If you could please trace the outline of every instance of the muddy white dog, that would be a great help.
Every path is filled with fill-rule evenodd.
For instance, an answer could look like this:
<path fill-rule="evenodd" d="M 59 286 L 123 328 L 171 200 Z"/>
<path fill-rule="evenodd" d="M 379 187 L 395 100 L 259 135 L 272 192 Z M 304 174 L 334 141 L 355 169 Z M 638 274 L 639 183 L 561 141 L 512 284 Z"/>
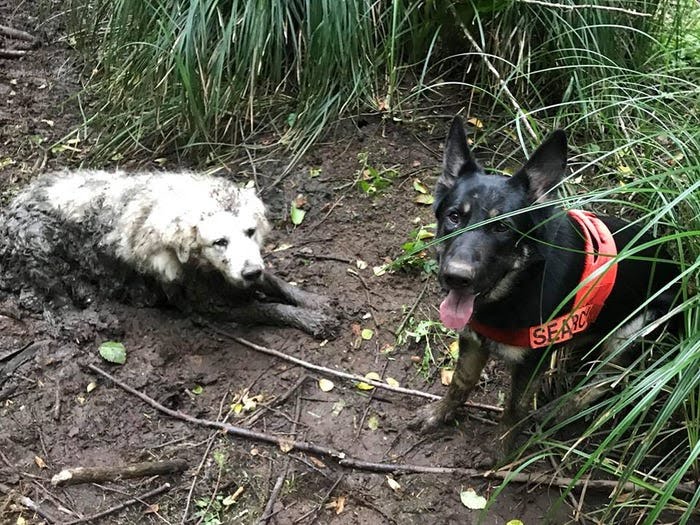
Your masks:
<path fill-rule="evenodd" d="M 260 248 L 269 227 L 262 202 L 252 189 L 243 189 L 224 178 L 181 172 L 159 173 L 134 173 L 81 170 L 57 172 L 40 176 L 15 198 L 3 213 L 0 240 L 0 287 L 22 293 L 40 303 L 68 298 L 77 305 L 88 303 L 101 294 L 141 305 L 152 305 L 164 300 L 184 309 L 216 314 L 236 321 L 254 323 L 288 324 L 321 336 L 326 335 L 329 317 L 319 309 L 324 300 L 289 285 L 265 270 Z M 254 299 L 259 291 L 283 303 L 260 302 Z M 26 294 L 28 286 L 42 294 L 40 300 Z"/>

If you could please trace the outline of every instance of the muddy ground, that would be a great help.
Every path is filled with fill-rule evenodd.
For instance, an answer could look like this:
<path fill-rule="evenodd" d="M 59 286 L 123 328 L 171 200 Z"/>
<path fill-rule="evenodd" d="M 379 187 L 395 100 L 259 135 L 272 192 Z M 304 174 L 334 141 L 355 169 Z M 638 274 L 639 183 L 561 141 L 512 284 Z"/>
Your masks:
<path fill-rule="evenodd" d="M 169 407 L 203 419 L 223 420 L 269 434 L 313 442 L 371 461 L 433 466 L 485 468 L 496 440 L 495 414 L 482 410 L 440 435 L 425 437 L 403 428 L 425 399 L 389 392 L 360 390 L 350 382 L 331 377 L 336 387 L 328 393 L 318 387 L 318 374 L 242 346 L 174 311 L 135 308 L 113 303 L 97 304 L 87 310 L 28 314 L 9 297 L 0 310 L 0 487 L 0 523 L 68 522 L 92 515 L 170 482 L 170 490 L 93 522 L 98 523 L 257 523 L 276 481 L 284 472 L 284 483 L 269 524 L 476 523 L 481 514 L 462 505 L 459 492 L 470 487 L 488 498 L 498 482 L 446 474 L 389 475 L 381 474 L 340 467 L 331 460 L 242 438 L 236 438 L 166 416 L 86 368 L 91 363 Z M 398 329 L 412 328 L 421 320 L 436 320 L 441 293 L 434 277 L 418 269 L 375 276 L 373 268 L 400 254 L 401 246 L 418 226 L 432 223 L 430 207 L 416 203 L 415 179 L 432 188 L 435 181 L 447 118 L 418 128 L 370 118 L 341 124 L 329 142 L 318 146 L 277 186 L 270 188 L 285 159 L 232 169 L 241 182 L 256 176 L 275 227 L 266 249 L 266 263 L 288 280 L 337 300 L 342 318 L 338 338 L 323 343 L 291 328 L 219 326 L 227 332 L 326 367 L 361 374 L 376 372 L 395 379 L 403 386 L 443 394 L 437 366 L 420 369 L 425 341 L 397 344 Z M 0 22 L 37 34 L 44 44 L 19 59 L 0 59 L 0 190 L 4 202 L 39 171 L 76 164 L 89 144 L 71 142 L 71 149 L 51 147 L 79 124 L 79 69 L 56 24 L 33 16 L 31 3 L 0 0 Z M 573 513 L 567 504 L 556 505 L 560 493 L 542 486 L 511 485 L 483 517 L 483 524 L 502 524 L 517 518 L 528 524 L 569 522 Z M 188 470 L 175 475 L 55 488 L 48 480 L 63 467 L 110 466 L 169 459 L 185 460 Z M 390 168 L 397 173 L 383 193 L 371 197 L 352 185 L 362 167 L 357 154 L 367 155 L 367 166 L 381 170 Z M 508 387 L 507 372 L 492 362 L 473 400 L 497 406 Z M 123 366 L 109 365 L 98 356 L 97 346 L 110 339 L 124 343 L 128 358 Z M 287 205 L 298 193 L 306 197 L 308 213 L 300 226 L 294 228 L 288 220 Z M 258 396 L 255 410 L 236 415 L 229 411 L 242 394 Z M 18 504 L 8 489 L 32 499 L 50 518 L 44 518 Z M 283 403 L 264 409 L 305 376 L 306 380 Z M 436 362 L 445 361 L 446 345 L 432 341 Z M 0 36 L 0 48 L 23 48 L 23 43 Z M 359 338 L 358 329 L 372 329 L 372 339 Z"/>

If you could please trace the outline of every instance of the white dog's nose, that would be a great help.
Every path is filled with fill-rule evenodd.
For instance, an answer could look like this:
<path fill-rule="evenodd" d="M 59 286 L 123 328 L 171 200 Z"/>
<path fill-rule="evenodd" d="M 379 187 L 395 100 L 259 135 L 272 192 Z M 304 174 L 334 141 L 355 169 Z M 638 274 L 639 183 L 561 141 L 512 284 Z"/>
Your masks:
<path fill-rule="evenodd" d="M 252 282 L 260 278 L 263 270 L 262 266 L 255 264 L 245 265 L 241 273 L 242 277 L 245 281 Z"/>

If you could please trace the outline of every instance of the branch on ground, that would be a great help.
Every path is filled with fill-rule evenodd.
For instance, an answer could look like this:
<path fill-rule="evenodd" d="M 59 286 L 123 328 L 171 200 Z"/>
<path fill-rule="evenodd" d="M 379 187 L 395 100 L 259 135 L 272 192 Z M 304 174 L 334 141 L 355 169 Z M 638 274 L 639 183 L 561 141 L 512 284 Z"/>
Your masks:
<path fill-rule="evenodd" d="M 316 455 L 334 459 L 338 466 L 374 472 L 403 474 L 414 473 L 422 473 L 456 475 L 473 478 L 505 480 L 518 483 L 538 483 L 565 488 L 611 489 L 616 488 L 632 492 L 644 492 L 648 490 L 645 486 L 641 486 L 629 481 L 620 486 L 616 480 L 577 479 L 553 475 L 545 472 L 523 473 L 508 471 L 480 471 L 476 469 L 452 467 L 435 467 L 405 464 L 376 463 L 349 457 L 341 451 L 307 442 L 290 440 L 276 436 L 220 422 L 197 418 L 165 407 L 153 399 L 118 380 L 103 370 L 89 363 L 89 369 L 108 379 L 127 392 L 139 398 L 157 410 L 167 415 L 190 423 L 212 428 L 217 428 L 230 435 L 248 438 L 278 445 L 285 453 L 294 449 Z M 673 493 L 691 496 L 696 492 L 696 485 L 692 482 L 678 483 Z"/>
<path fill-rule="evenodd" d="M 69 469 L 65 469 L 52 477 L 51 482 L 53 486 L 64 486 L 85 483 L 92 483 L 140 477 L 178 473 L 188 469 L 187 461 L 181 460 L 144 462 L 121 466 L 95 467 L 80 467 Z"/>

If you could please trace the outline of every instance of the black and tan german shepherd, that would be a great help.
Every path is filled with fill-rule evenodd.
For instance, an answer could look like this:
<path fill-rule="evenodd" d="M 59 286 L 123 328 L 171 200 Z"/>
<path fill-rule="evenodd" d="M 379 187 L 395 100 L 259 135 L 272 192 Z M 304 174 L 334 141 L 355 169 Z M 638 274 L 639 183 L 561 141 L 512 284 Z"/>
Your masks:
<path fill-rule="evenodd" d="M 613 352 L 617 343 L 644 333 L 663 321 L 679 292 L 675 284 L 679 271 L 663 248 L 653 247 L 636 251 L 633 257 L 616 257 L 623 249 L 641 245 L 653 239 L 637 227 L 618 218 L 562 209 L 555 203 L 557 188 L 565 174 L 567 154 L 566 135 L 561 129 L 552 133 L 517 173 L 511 177 L 485 173 L 471 154 L 461 120 L 455 117 L 445 145 L 443 171 L 436 185 L 434 205 L 438 226 L 439 281 L 448 293 L 439 310 L 443 324 L 458 331 L 460 353 L 452 383 L 445 398 L 422 409 L 410 426 L 427 430 L 451 419 L 477 383 L 484 366 L 492 353 L 506 360 L 512 367 L 512 391 L 502 418 L 503 430 L 514 429 L 526 414 L 538 383 L 536 374 L 545 355 L 564 344 L 575 347 L 602 341 L 601 352 Z M 608 387 L 592 388 L 569 403 L 563 415 L 569 415 L 599 398 Z M 624 366 L 624 358 L 615 361 Z M 511 444 L 505 439 L 505 450 Z"/>

